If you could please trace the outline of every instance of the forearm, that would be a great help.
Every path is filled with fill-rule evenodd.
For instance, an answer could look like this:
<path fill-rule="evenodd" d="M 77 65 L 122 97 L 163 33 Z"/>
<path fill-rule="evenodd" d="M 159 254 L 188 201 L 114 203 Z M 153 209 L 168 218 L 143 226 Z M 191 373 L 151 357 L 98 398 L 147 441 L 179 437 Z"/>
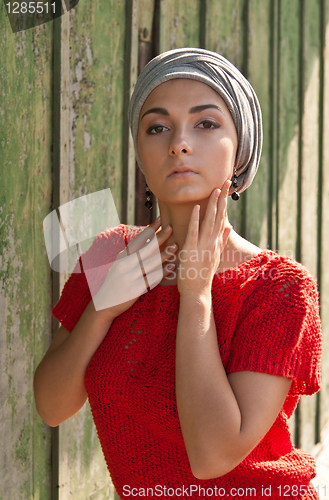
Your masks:
<path fill-rule="evenodd" d="M 176 344 L 176 392 L 178 412 L 184 439 L 192 470 L 198 478 L 206 478 L 208 474 L 213 477 L 221 475 L 220 470 L 225 472 L 231 462 L 231 457 L 239 437 L 241 426 L 241 414 L 235 397 L 228 380 L 222 363 L 219 351 L 216 328 L 212 311 L 211 296 L 210 291 L 208 295 L 198 296 L 181 295 Z"/>
<path fill-rule="evenodd" d="M 84 385 L 84 377 L 86 369 L 93 355 L 105 337 L 113 321 L 107 314 L 100 311 L 96 312 L 92 302 L 87 307 L 74 329 L 58 347 L 47 353 L 37 368 L 34 379 L 34 388 L 37 411 L 44 420 L 51 426 L 56 426 L 77 412 L 85 402 L 87 396 Z"/>

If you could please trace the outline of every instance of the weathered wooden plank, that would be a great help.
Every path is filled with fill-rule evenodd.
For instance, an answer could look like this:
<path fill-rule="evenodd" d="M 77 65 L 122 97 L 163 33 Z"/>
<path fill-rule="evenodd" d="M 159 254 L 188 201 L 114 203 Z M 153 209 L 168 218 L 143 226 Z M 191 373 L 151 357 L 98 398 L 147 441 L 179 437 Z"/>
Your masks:
<path fill-rule="evenodd" d="M 127 120 L 123 118 L 124 100 L 125 14 L 125 4 L 123 0 L 111 3 L 98 1 L 93 3 L 81 0 L 76 8 L 70 11 L 67 50 L 63 46 L 62 55 L 63 82 L 67 78 L 69 82 L 69 127 L 65 131 L 65 105 L 62 109 L 62 118 L 61 203 L 95 191 L 110 187 L 114 198 L 119 215 L 121 218 L 123 128 Z M 107 500 L 114 497 L 114 491 L 96 433 L 88 403 L 78 413 L 60 426 L 59 447 L 59 499 L 84 500 L 90 498 L 94 500 Z M 66 142 L 70 148 L 68 154 L 63 148 Z M 70 59 L 70 68 L 66 66 Z M 63 104 L 66 97 L 63 93 Z"/>
<path fill-rule="evenodd" d="M 252 184 L 242 196 L 246 196 L 246 214 L 245 237 L 252 242 L 262 248 L 267 248 L 269 242 L 268 225 L 269 212 L 271 208 L 269 201 L 270 167 L 270 144 L 271 116 L 270 86 L 269 81 L 271 69 L 269 57 L 270 51 L 271 35 L 270 0 L 250 0 L 249 5 L 249 13 L 248 17 L 249 23 L 248 76 L 250 82 L 253 86 L 260 102 L 263 120 L 263 150 L 258 172 Z M 274 74 L 270 76 L 274 79 Z"/>
<path fill-rule="evenodd" d="M 125 91 L 127 95 L 126 104 L 124 107 L 126 120 L 124 127 L 128 128 L 126 136 L 123 135 L 123 148 L 124 146 L 123 162 L 125 162 L 125 151 L 127 151 L 127 167 L 123 173 L 126 177 L 122 179 L 123 188 L 126 194 L 122 200 L 122 215 L 121 222 L 131 224 L 135 224 L 135 202 L 136 164 L 134 147 L 132 137 L 129 131 L 128 118 L 128 108 L 130 97 L 133 91 L 138 75 L 138 43 L 136 43 L 141 29 L 140 24 L 140 11 L 144 8 L 139 6 L 140 0 L 130 0 L 126 3 L 130 5 L 129 11 L 127 14 L 125 34 L 126 38 L 126 57 L 125 64 L 130 77 L 124 78 L 129 80 L 129 87 Z M 153 17 L 153 8 L 152 10 L 152 19 Z"/>
<path fill-rule="evenodd" d="M 76 9 L 71 10 L 70 44 L 71 48 L 70 101 L 70 197 L 77 197 L 110 186 L 120 216 L 121 206 L 121 166 L 122 128 L 124 57 L 125 5 L 123 0 L 111 3 L 98 1 L 91 4 L 81 0 Z"/>
<path fill-rule="evenodd" d="M 43 240 L 42 221 L 49 211 L 51 196 L 51 60 L 52 23 L 13 35 L 3 4 L 0 4 L 0 86 L 1 90 L 0 113 L 0 147 L 1 157 L 0 180 L 0 318 L 0 362 L 2 374 L 0 380 L 1 420 L 2 424 L 0 466 L 1 473 L 0 498 L 16 500 L 37 499 L 50 499 L 50 430 L 36 414 L 33 399 L 33 377 L 34 369 L 43 355 L 50 337 L 50 270 L 45 251 Z"/>
<path fill-rule="evenodd" d="M 277 249 L 280 254 L 296 259 L 296 248 L 298 237 L 297 230 L 298 208 L 298 175 L 300 122 L 299 84 L 299 32 L 300 28 L 299 23 L 299 0 L 293 0 L 288 4 L 281 1 L 280 30 L 279 85 L 279 112 L 278 133 L 279 137 L 278 162 L 277 225 Z"/>
<path fill-rule="evenodd" d="M 140 0 L 139 5 L 139 17 L 138 36 L 134 41 L 137 49 L 138 67 L 138 74 L 140 74 L 146 65 L 153 57 L 159 53 L 159 28 L 160 4 L 154 0 Z M 145 207 L 145 194 L 146 180 L 144 175 L 135 162 L 136 168 L 135 172 L 134 211 L 134 224 L 144 226 L 150 224 L 159 214 L 159 209 L 157 199 L 152 192 L 151 196 L 152 208 L 150 210 Z"/>
<path fill-rule="evenodd" d="M 329 143 L 328 139 L 329 123 L 329 0 L 324 0 L 325 10 L 323 18 L 324 43 L 323 52 L 323 84 L 322 135 L 323 139 L 322 144 L 322 177 L 318 188 L 322 190 L 321 225 L 321 254 L 320 293 L 321 315 L 323 331 L 323 349 L 322 372 L 322 388 L 320 394 L 320 429 L 322 430 L 329 421 L 329 269 L 327 256 L 329 245 Z"/>
<path fill-rule="evenodd" d="M 319 0 L 313 0 L 305 2 L 304 23 L 304 33 L 303 82 L 304 86 L 303 91 L 302 141 L 301 190 L 301 259 L 303 263 L 311 272 L 313 276 L 317 277 L 317 215 L 318 211 L 317 200 L 318 191 L 319 137 L 319 55 L 320 51 L 319 42 L 319 31 L 320 23 Z"/>
<path fill-rule="evenodd" d="M 208 0 L 205 2 L 206 8 L 206 34 L 205 36 L 206 48 L 222 55 L 228 59 L 243 72 L 244 54 L 243 42 L 245 34 L 244 4 L 243 0 L 232 0 L 228 2 L 224 0 Z"/>
<path fill-rule="evenodd" d="M 52 100 L 52 121 L 53 125 L 52 152 L 52 203 L 50 208 L 52 210 L 60 205 L 60 184 L 61 142 L 60 138 L 61 134 L 61 97 L 62 93 L 61 82 L 61 26 L 62 18 L 60 17 L 53 22 L 53 74 L 52 83 L 53 87 Z M 59 456 L 59 448 L 58 444 L 59 428 L 51 428 L 51 500 L 58 500 Z M 51 285 L 52 303 L 58 300 L 60 293 L 60 274 L 56 272 L 52 271 L 51 278 Z M 55 335 L 59 327 L 59 322 L 53 317 L 51 317 L 51 339 Z"/>
<path fill-rule="evenodd" d="M 243 50 L 245 37 L 245 26 L 246 20 L 244 14 L 244 4 L 243 0 L 233 0 L 229 2 L 222 0 L 206 0 L 206 16 L 205 48 L 221 54 L 238 67 L 242 72 L 244 67 L 245 50 Z M 239 233 L 243 232 L 243 198 L 241 198 L 238 203 L 229 199 L 228 208 L 228 217 L 235 230 Z"/>
<path fill-rule="evenodd" d="M 61 53 L 60 62 L 60 71 L 61 75 L 60 84 L 60 101 L 59 105 L 60 109 L 59 125 L 60 131 L 60 164 L 58 170 L 58 165 L 54 166 L 58 177 L 59 187 L 59 206 L 63 205 L 69 202 L 70 198 L 70 171 L 69 167 L 70 161 L 70 136 L 69 132 L 70 116 L 70 13 L 61 17 L 61 24 L 60 49 Z M 69 276 L 70 275 L 63 272 L 59 276 L 60 289 L 62 290 Z M 55 297 L 56 302 L 59 297 Z"/>
<path fill-rule="evenodd" d="M 280 49 L 280 10 L 281 2 L 277 1 L 272 1 L 270 10 L 271 26 L 271 39 L 269 56 L 270 60 L 270 112 L 271 116 L 270 123 L 270 167 L 271 175 L 269 181 L 270 182 L 268 191 L 269 195 L 268 236 L 268 247 L 274 250 L 278 248 L 278 186 L 279 156 L 278 152 L 279 146 L 279 95 L 280 91 L 279 84 L 279 75 L 280 69 L 279 65 Z"/>
<path fill-rule="evenodd" d="M 182 47 L 198 47 L 200 39 L 200 28 L 199 5 L 199 0 L 194 0 L 190 1 L 184 0 L 167 0 L 160 3 L 160 40 L 159 45 L 160 49 L 160 53 L 172 49 Z"/>
<path fill-rule="evenodd" d="M 278 182 L 276 198 L 275 202 L 277 206 L 277 219 L 274 224 L 273 239 L 276 244 L 276 248 L 280 254 L 295 258 L 298 238 L 297 229 L 298 207 L 298 175 L 300 122 L 299 99 L 299 5 L 299 0 L 292 0 L 289 5 L 285 2 L 281 2 L 281 7 L 279 23 L 279 36 L 280 40 L 279 51 L 279 64 L 278 71 L 279 77 L 278 122 L 278 149 L 276 153 L 278 158 L 278 169 L 277 174 Z M 296 413 L 290 420 L 290 429 L 296 439 Z"/>
<path fill-rule="evenodd" d="M 303 80 L 302 97 L 302 134 L 301 161 L 300 169 L 301 175 L 300 195 L 301 199 L 300 208 L 300 255 L 301 261 L 310 271 L 316 279 L 317 276 L 318 242 L 317 236 L 318 196 L 319 143 L 319 56 L 320 52 L 319 41 L 320 17 L 319 0 L 310 0 L 302 4 L 305 10 L 301 13 L 302 27 L 301 34 L 303 46 L 303 55 L 302 76 Z M 300 435 L 300 444 L 303 449 L 310 450 L 315 442 L 316 402 L 316 394 L 311 397 L 302 397 L 300 404 L 300 420 L 301 424 Z"/>
<path fill-rule="evenodd" d="M 34 288 L 33 301 L 34 331 L 33 340 L 33 364 L 29 370 L 31 378 L 31 385 L 35 369 L 44 355 L 44 347 L 50 345 L 51 321 L 49 310 L 51 295 L 50 268 L 45 249 L 43 233 L 43 221 L 50 209 L 51 203 L 52 133 L 52 53 L 53 23 L 49 23 L 32 29 L 32 35 L 34 55 L 33 67 L 34 71 L 34 98 L 30 102 L 34 114 L 33 141 L 33 154 L 28 160 L 30 175 L 30 184 L 33 178 L 33 202 L 31 214 L 32 231 L 31 238 L 31 249 L 33 257 L 33 266 L 30 270 Z M 33 500 L 47 499 L 50 495 L 50 462 L 49 429 L 37 414 L 34 406 L 33 436 L 33 450 L 30 459 L 33 464 Z M 33 399 L 31 387 L 31 403 Z M 21 308 L 21 301 L 17 306 Z"/>
<path fill-rule="evenodd" d="M 87 403 L 82 410 L 61 425 L 60 434 L 60 463 L 59 500 L 110 500 L 114 498 L 114 488 L 110 480 L 109 474 L 106 468 L 104 458 L 92 419 L 90 409 Z"/>

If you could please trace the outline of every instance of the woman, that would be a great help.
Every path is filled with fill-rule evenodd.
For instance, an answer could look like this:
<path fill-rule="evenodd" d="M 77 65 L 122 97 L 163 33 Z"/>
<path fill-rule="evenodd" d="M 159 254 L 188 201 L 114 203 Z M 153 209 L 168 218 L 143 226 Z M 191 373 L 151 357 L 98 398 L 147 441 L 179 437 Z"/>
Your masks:
<path fill-rule="evenodd" d="M 108 468 L 120 497 L 207 498 L 281 498 L 318 498 L 310 482 L 315 475 L 315 464 L 311 456 L 293 447 L 288 422 L 301 394 L 312 394 L 320 389 L 321 334 L 316 284 L 304 267 L 295 261 L 256 247 L 233 231 L 226 214 L 227 198 L 230 193 L 234 199 L 250 185 L 258 167 L 262 140 L 261 114 L 257 98 L 250 84 L 232 64 L 217 54 L 206 50 L 186 48 L 169 51 L 153 59 L 140 75 L 130 103 L 129 117 L 138 164 L 144 173 L 148 188 L 157 196 L 161 217 L 145 229 L 121 225 L 100 234 L 82 260 L 85 273 L 71 275 L 53 312 L 62 325 L 35 374 L 35 395 L 38 412 L 49 425 L 56 426 L 79 410 L 88 397 Z M 141 256 L 149 292 L 144 293 L 137 287 Z M 129 290 L 139 290 L 134 298 L 112 302 L 116 294 L 127 298 Z M 154 241 L 158 243 L 161 259 L 161 283 L 158 277 L 159 256 L 154 252 Z M 150 239 L 150 230 L 156 231 L 156 237 Z"/>

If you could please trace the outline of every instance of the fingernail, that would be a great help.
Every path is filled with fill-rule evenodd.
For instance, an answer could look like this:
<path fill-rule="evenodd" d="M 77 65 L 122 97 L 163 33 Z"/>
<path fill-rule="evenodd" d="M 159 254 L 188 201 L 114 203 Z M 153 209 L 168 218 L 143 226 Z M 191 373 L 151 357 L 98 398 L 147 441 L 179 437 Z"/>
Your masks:
<path fill-rule="evenodd" d="M 172 249 L 174 249 L 178 246 L 176 245 L 178 244 L 174 243 L 167 248 Z"/>
<path fill-rule="evenodd" d="M 173 270 L 175 267 L 175 265 L 173 264 L 169 264 L 166 266 L 168 270 Z"/>
<path fill-rule="evenodd" d="M 164 230 L 164 232 L 169 232 L 171 228 L 171 225 L 170 224 L 168 225 L 167 226 Z"/>
<path fill-rule="evenodd" d="M 221 191 L 218 187 L 215 192 L 216 197 L 218 198 L 221 192 Z"/>

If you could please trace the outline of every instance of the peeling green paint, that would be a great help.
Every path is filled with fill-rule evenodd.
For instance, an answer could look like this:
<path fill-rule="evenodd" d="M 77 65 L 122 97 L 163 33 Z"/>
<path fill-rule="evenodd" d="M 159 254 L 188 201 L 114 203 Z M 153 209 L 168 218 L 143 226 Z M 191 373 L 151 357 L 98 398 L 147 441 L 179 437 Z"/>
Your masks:
<path fill-rule="evenodd" d="M 35 364 L 41 357 L 51 329 L 45 325 L 42 317 L 49 315 L 50 301 L 50 280 L 49 265 L 45 262 L 42 229 L 42 220 L 49 211 L 51 200 L 51 141 L 52 137 L 51 116 L 51 78 L 52 24 L 13 35 L 2 2 L 0 9 L 0 154 L 1 158 L 0 179 L 0 361 L 3 372 L 0 382 L 0 398 L 3 402 L 2 413 L 6 428 L 2 436 L 2 446 L 5 452 L 0 455 L 1 482 L 0 487 L 0 497 L 15 500 L 30 500 L 35 498 L 34 487 L 39 491 L 43 500 L 50 499 L 50 432 L 46 431 L 40 418 L 36 417 L 33 400 L 33 375 Z M 43 341 L 38 345 L 34 339 L 40 337 L 40 328 Z M 42 289 L 38 288 L 41 281 L 47 286 Z M 38 164 L 43 166 L 36 174 Z M 40 445 L 36 446 L 40 437 Z"/>
<path fill-rule="evenodd" d="M 22 462 L 24 466 L 29 462 L 31 453 L 30 446 L 32 431 L 31 425 L 24 420 L 18 439 L 14 445 L 15 455 L 15 459 Z"/>

